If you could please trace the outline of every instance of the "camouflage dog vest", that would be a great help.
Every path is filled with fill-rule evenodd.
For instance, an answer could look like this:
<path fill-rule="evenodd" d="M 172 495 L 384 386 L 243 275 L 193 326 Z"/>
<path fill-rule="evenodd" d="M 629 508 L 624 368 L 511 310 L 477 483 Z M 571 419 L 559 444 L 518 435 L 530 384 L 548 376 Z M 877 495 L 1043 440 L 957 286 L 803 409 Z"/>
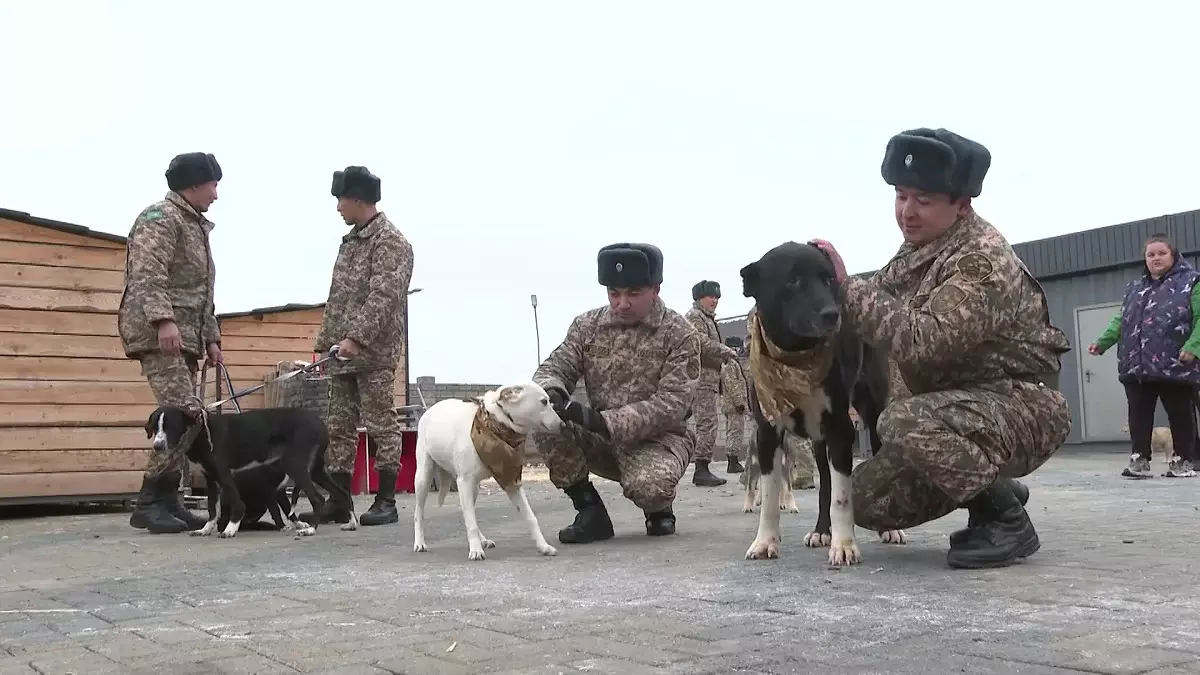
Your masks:
<path fill-rule="evenodd" d="M 524 461 L 524 450 L 525 436 L 496 421 L 486 412 L 482 399 L 477 398 L 470 400 L 478 406 L 470 429 L 470 438 L 481 461 L 492 474 L 500 486 L 506 490 L 521 484 Z"/>
<path fill-rule="evenodd" d="M 750 342 L 750 368 L 755 389 L 764 417 L 772 423 L 776 423 L 798 408 L 818 389 L 831 368 L 834 354 L 833 339 L 827 339 L 811 350 L 799 351 L 786 351 L 779 348 L 764 333 L 758 320 L 756 311 L 751 311 L 747 317 L 747 326 Z"/>

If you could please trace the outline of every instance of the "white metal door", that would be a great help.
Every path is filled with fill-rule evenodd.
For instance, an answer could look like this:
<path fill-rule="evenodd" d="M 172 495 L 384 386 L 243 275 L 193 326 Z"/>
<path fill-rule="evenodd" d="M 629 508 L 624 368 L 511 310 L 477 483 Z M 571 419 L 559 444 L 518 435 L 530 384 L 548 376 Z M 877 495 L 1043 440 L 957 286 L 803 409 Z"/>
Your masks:
<path fill-rule="evenodd" d="M 1128 439 L 1128 433 L 1123 429 L 1127 419 L 1127 407 L 1123 387 L 1117 378 L 1117 348 L 1115 344 L 1101 356 L 1094 356 L 1087 353 L 1086 347 L 1101 336 L 1121 307 L 1120 303 L 1076 309 L 1076 333 L 1079 344 L 1080 401 L 1084 419 L 1083 430 L 1083 441 L 1110 441 Z"/>

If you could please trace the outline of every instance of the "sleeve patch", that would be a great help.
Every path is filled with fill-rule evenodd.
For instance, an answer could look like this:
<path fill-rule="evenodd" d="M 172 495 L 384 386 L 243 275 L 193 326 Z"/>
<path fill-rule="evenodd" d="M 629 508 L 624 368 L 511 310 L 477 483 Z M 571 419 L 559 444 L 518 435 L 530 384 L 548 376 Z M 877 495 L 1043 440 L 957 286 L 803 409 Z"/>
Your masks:
<path fill-rule="evenodd" d="M 142 220 L 154 221 L 161 221 L 165 219 L 165 215 L 159 210 L 154 209 L 145 211 L 141 215 Z"/>
<path fill-rule="evenodd" d="M 967 297 L 967 293 L 961 288 L 955 285 L 944 285 L 936 290 L 930 297 L 929 310 L 936 315 L 946 314 L 956 309 L 966 301 Z"/>
<path fill-rule="evenodd" d="M 995 267 L 991 260 L 982 253 L 972 252 L 960 257 L 956 263 L 958 274 L 962 280 L 969 283 L 979 283 L 988 279 L 995 271 Z"/>

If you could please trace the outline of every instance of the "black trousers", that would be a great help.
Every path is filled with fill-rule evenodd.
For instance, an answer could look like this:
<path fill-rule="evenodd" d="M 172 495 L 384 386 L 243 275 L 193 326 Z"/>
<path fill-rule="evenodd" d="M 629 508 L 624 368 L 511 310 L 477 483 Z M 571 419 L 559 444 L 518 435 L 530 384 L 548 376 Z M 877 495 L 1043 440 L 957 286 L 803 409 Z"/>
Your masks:
<path fill-rule="evenodd" d="M 1197 439 L 1197 426 L 1195 412 L 1197 397 L 1196 391 L 1191 385 L 1171 382 L 1125 382 L 1128 410 L 1128 422 L 1133 451 L 1146 459 L 1151 458 L 1151 440 L 1157 404 L 1160 400 L 1167 415 L 1173 439 L 1174 452 L 1182 459 L 1193 461 Z"/>

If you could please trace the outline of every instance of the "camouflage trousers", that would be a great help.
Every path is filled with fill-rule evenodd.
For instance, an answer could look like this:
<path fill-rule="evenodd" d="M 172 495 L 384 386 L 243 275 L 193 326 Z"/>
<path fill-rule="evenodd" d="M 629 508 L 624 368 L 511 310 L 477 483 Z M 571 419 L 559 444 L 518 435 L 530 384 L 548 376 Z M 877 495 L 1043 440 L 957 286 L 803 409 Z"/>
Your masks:
<path fill-rule="evenodd" d="M 645 512 L 653 513 L 670 510 L 676 496 L 676 489 L 687 468 L 690 453 L 687 440 L 676 438 L 645 442 L 627 448 L 614 446 L 595 434 L 572 423 L 565 423 L 558 434 L 535 434 L 534 442 L 549 470 L 551 482 L 561 490 L 586 479 L 590 473 L 620 483 L 624 496 Z"/>
<path fill-rule="evenodd" d="M 1071 415 L 1063 394 L 1049 387 L 1023 382 L 1000 383 L 986 389 L 954 390 L 918 394 L 889 404 L 877 423 L 882 445 L 880 453 L 856 466 L 852 475 L 853 497 L 856 525 L 875 530 L 912 528 L 941 517 L 961 507 L 991 485 L 1000 476 L 1016 478 L 1028 475 L 1047 461 L 1062 446 L 1071 429 Z"/>
<path fill-rule="evenodd" d="M 197 357 L 185 354 L 170 355 L 155 351 L 142 354 L 140 360 L 142 375 L 146 378 L 159 406 L 166 405 L 184 407 L 196 413 L 200 411 L 200 404 L 192 398 L 196 393 L 196 375 L 199 363 Z M 186 443 L 180 443 L 178 447 L 170 448 L 162 452 L 155 452 L 150 456 L 144 474 L 147 479 L 155 479 L 169 472 L 178 471 L 185 475 L 189 473 L 189 464 L 185 455 Z"/>
<path fill-rule="evenodd" d="M 330 442 L 327 454 L 327 468 L 330 473 L 353 473 L 358 440 L 358 427 L 365 427 L 376 447 L 375 466 L 377 471 L 399 471 L 402 446 L 399 420 L 395 412 L 394 399 L 395 372 L 391 368 L 384 368 L 330 375 L 327 424 L 329 429 Z"/>
<path fill-rule="evenodd" d="M 697 388 L 693 406 L 693 417 L 695 428 L 696 443 L 693 458 L 696 460 L 711 461 L 716 441 L 718 417 L 718 403 L 719 393 L 717 387 L 706 382 L 702 379 Z"/>
<path fill-rule="evenodd" d="M 748 447 L 746 432 L 747 425 L 751 419 L 750 414 L 744 409 L 740 412 L 732 406 L 727 405 L 722 408 L 725 421 L 725 441 L 724 445 L 727 457 L 737 459 L 745 459 Z"/>

